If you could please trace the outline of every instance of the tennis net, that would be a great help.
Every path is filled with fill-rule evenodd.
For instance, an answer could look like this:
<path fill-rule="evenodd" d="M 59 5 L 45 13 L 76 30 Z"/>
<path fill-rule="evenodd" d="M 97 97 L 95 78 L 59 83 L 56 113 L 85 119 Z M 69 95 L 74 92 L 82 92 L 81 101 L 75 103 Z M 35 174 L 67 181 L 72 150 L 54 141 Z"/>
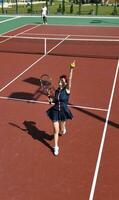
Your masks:
<path fill-rule="evenodd" d="M 73 38 L 64 38 L 66 39 L 60 38 L 49 38 L 33 37 L 13 36 L 1 36 L 0 39 L 0 52 L 14 53 L 35 54 L 50 55 L 65 56 L 82 57 L 97 58 L 101 58 L 118 59 L 119 57 L 119 39 L 107 39 L 99 38 L 101 39 L 91 38 L 81 38 L 77 39 Z"/>

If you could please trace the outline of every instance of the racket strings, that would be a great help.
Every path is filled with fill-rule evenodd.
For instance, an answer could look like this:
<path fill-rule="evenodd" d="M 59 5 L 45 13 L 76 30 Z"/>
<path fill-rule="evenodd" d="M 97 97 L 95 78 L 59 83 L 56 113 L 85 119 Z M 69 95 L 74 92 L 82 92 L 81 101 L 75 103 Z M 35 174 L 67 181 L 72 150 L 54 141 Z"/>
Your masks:
<path fill-rule="evenodd" d="M 51 97 L 49 98 L 54 98 L 55 94 L 55 89 L 52 85 L 52 79 L 48 76 L 50 75 L 45 74 L 41 75 L 41 76 L 39 80 L 39 87 L 34 94 L 34 98 L 35 100 L 39 99 L 42 95 L 49 97 L 47 98 Z"/>

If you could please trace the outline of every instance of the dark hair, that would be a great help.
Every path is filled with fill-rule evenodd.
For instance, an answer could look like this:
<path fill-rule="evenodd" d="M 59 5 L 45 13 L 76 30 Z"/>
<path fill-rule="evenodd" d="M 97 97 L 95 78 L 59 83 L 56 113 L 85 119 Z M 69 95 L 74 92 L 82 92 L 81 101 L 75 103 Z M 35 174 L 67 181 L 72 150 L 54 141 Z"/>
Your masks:
<path fill-rule="evenodd" d="M 62 75 L 58 78 L 63 79 L 61 78 L 65 79 L 66 83 L 68 83 L 68 79 L 66 75 Z"/>

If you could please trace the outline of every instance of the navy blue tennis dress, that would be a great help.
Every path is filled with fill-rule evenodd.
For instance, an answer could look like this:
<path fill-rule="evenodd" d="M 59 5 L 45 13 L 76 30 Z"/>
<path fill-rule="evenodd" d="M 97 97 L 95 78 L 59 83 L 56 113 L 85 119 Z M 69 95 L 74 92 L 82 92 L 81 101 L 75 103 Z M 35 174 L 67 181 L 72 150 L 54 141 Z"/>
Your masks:
<path fill-rule="evenodd" d="M 55 92 L 55 98 L 54 103 L 55 103 L 51 108 L 47 110 L 48 117 L 53 121 L 64 121 L 68 119 L 72 119 L 73 117 L 72 113 L 71 112 L 68 107 L 68 103 L 69 97 L 70 94 L 67 93 L 66 88 L 62 88 L 64 89 L 57 89 Z"/>

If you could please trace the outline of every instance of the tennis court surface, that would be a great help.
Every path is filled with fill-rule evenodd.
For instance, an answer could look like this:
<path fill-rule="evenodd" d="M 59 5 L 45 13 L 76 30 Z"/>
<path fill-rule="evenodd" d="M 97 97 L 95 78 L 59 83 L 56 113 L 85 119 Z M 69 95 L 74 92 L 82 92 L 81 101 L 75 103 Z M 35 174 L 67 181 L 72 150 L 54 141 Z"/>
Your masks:
<path fill-rule="evenodd" d="M 119 153 L 119 103 L 118 99 L 119 95 L 119 27 L 103 27 L 74 26 L 73 28 L 70 26 L 38 25 L 30 24 L 24 25 L 11 31 L 5 33 L 0 36 L 0 58 L 1 62 L 0 73 L 0 112 L 1 110 L 0 123 L 1 130 L 0 139 L 0 144 L 1 148 L 0 155 L 0 200 L 7 200 L 69 200 L 119 200 Z M 52 80 L 52 84 L 56 89 L 59 76 L 62 74 L 68 74 L 69 65 L 75 58 L 76 66 L 74 72 L 69 106 L 74 116 L 73 120 L 67 122 L 67 134 L 59 138 L 60 153 L 57 157 L 53 155 L 52 150 L 54 143 L 53 138 L 52 125 L 46 114 L 47 109 L 51 106 L 48 103 L 46 95 L 40 89 L 39 82 L 42 75 L 47 74 Z"/>

